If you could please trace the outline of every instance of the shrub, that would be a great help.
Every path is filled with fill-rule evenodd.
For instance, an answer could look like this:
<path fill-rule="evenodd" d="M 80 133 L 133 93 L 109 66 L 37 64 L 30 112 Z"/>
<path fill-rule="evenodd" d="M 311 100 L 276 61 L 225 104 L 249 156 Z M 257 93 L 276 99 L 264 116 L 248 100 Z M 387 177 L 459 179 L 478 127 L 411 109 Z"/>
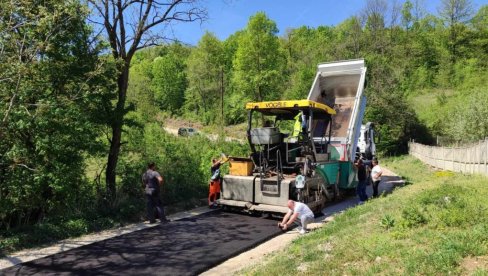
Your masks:
<path fill-rule="evenodd" d="M 428 219 L 423 210 L 419 206 L 413 205 L 408 205 L 407 207 L 402 210 L 402 212 L 403 224 L 407 227 L 413 227 L 421 225 L 427 223 Z"/>

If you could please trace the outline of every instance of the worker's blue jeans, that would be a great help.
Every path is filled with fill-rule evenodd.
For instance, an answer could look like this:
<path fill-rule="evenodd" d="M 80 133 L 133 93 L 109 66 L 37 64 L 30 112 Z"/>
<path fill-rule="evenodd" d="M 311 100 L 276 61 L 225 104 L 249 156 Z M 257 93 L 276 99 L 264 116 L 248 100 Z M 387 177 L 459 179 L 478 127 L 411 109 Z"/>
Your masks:
<path fill-rule="evenodd" d="M 358 183 L 356 190 L 358 196 L 360 201 L 363 202 L 367 200 L 368 198 L 367 194 L 366 193 L 366 180 L 360 180 Z"/>

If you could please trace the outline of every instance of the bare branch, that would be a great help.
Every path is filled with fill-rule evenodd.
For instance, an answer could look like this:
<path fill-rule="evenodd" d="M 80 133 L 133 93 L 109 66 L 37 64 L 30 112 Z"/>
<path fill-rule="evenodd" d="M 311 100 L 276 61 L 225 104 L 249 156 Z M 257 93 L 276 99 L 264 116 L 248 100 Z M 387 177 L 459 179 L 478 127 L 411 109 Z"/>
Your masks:
<path fill-rule="evenodd" d="M 2 123 L 5 123 L 7 121 L 8 117 L 13 105 L 15 99 L 17 94 L 13 94 L 13 95 L 10 100 L 8 109 L 6 111 L 4 115 L 4 117 L 2 121 Z"/>
<path fill-rule="evenodd" d="M 111 137 L 109 133 L 109 131 L 107 128 L 104 132 L 102 129 L 102 131 L 105 135 L 108 142 L 111 143 L 112 143 L 112 141 Z"/>
<path fill-rule="evenodd" d="M 37 169 L 31 168 L 24 164 L 20 163 L 21 164 L 16 164 L 13 166 L 20 166 L 25 168 L 31 171 L 35 171 L 33 172 L 37 171 Z"/>
<path fill-rule="evenodd" d="M 161 16 L 156 16 L 153 18 L 152 23 L 147 25 L 143 27 L 142 31 L 144 32 L 159 24 L 160 24 L 168 20 L 169 20 L 168 16 L 170 13 L 175 7 L 177 5 L 181 2 L 183 1 L 181 0 L 175 0 L 167 9 L 165 13 Z"/>
<path fill-rule="evenodd" d="M 89 18 L 88 17 L 87 21 L 92 24 L 103 26 L 104 26 L 104 24 L 100 22 L 93 20 Z"/>
<path fill-rule="evenodd" d="M 124 10 L 123 11 L 121 0 L 118 0 L 117 3 L 118 16 L 119 20 L 120 38 L 120 51 L 123 59 L 125 59 L 126 53 L 126 35 L 124 22 L 124 18 L 123 14 Z"/>
<path fill-rule="evenodd" d="M 29 110 L 23 105 L 22 106 L 22 107 L 30 117 L 33 117 Z"/>
<path fill-rule="evenodd" d="M 145 22 L 146 22 L 151 10 L 153 1 L 152 0 L 148 0 L 148 2 L 145 10 L 143 14 L 142 18 L 138 23 L 136 32 L 134 36 L 134 40 L 129 51 L 128 56 L 130 60 L 137 49 L 137 47 L 143 35 L 146 30 L 144 28 Z M 177 2 L 178 0 L 174 1 Z"/>

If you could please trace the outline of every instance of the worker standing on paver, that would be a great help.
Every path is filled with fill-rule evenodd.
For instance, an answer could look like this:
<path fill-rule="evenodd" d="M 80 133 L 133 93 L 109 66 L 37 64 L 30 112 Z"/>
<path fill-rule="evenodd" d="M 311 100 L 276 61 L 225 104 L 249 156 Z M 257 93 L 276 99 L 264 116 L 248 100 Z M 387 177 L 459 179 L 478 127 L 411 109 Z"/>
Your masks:
<path fill-rule="evenodd" d="M 300 226 L 299 233 L 304 235 L 307 231 L 307 225 L 313 221 L 314 215 L 310 208 L 305 204 L 300 202 L 296 202 L 292 200 L 289 200 L 287 205 L 289 210 L 283 219 L 281 223 L 278 223 L 278 227 L 282 228 L 285 231 L 290 227 L 292 223 L 296 223 Z M 298 217 L 299 221 L 296 221 Z"/>

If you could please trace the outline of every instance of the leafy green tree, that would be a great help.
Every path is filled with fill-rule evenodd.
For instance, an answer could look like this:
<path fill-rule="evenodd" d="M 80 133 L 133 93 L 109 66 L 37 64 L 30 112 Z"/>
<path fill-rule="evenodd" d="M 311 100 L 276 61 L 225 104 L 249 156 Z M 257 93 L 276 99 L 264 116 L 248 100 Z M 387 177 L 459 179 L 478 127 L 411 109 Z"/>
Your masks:
<path fill-rule="evenodd" d="M 367 37 L 367 43 L 372 51 L 379 53 L 384 54 L 386 49 L 386 37 L 385 33 L 386 21 L 386 16 L 388 8 L 388 3 L 384 0 L 367 0 L 365 6 L 362 11 L 362 16 L 365 23 L 365 33 Z"/>
<path fill-rule="evenodd" d="M 260 12 L 251 17 L 243 34 L 239 40 L 239 44 L 234 61 L 234 69 L 233 81 L 237 89 L 244 99 L 257 101 L 272 100 L 281 98 L 283 78 L 282 72 L 286 61 L 276 35 L 278 31 L 276 24 L 267 17 L 264 12 Z"/>
<path fill-rule="evenodd" d="M 241 122 L 245 120 L 244 113 L 242 112 L 243 106 L 242 102 L 236 87 L 236 84 L 232 81 L 234 73 L 234 69 L 233 62 L 239 46 L 239 42 L 245 31 L 240 30 L 231 35 L 224 41 L 222 46 L 223 48 L 224 71 L 225 75 L 224 82 L 225 86 L 224 105 L 224 124 L 236 124 Z"/>
<path fill-rule="evenodd" d="M 214 34 L 207 32 L 200 40 L 196 48 L 194 48 L 188 60 L 188 71 L 189 85 L 186 94 L 186 110 L 195 112 L 196 117 L 203 119 L 204 124 L 222 122 L 223 118 L 222 114 L 225 85 L 226 75 L 223 46 Z"/>
<path fill-rule="evenodd" d="M 107 92 L 113 87 L 107 76 L 114 73 L 114 67 L 100 56 L 102 50 L 97 40 L 93 41 L 91 30 L 85 23 L 89 10 L 77 1 L 45 1 L 41 3 L 34 1 L 3 1 L 0 5 L 0 44 L 2 49 L 0 55 L 0 112 L 2 116 L 0 126 L 0 229 L 36 222 L 42 219 L 48 214 L 65 214 L 76 209 L 94 197 L 93 192 L 87 184 L 84 172 L 85 167 L 84 158 L 85 154 L 95 153 L 101 149 L 97 138 L 100 128 L 97 123 L 106 115 L 101 112 L 104 103 L 112 100 Z"/>
<path fill-rule="evenodd" d="M 155 96 L 150 84 L 153 78 L 153 68 L 151 60 L 144 57 L 136 56 L 130 70 L 131 79 L 130 80 L 127 94 L 129 105 L 131 104 L 135 106 L 134 114 L 133 115 L 135 120 L 142 123 L 154 121 L 155 117 L 159 110 L 159 106 L 154 103 L 156 103 Z"/>
<path fill-rule="evenodd" d="M 169 54 L 162 57 L 159 57 L 154 60 L 152 64 L 152 72 L 153 78 L 151 84 L 152 90 L 154 93 L 154 97 L 160 108 L 173 114 L 178 114 L 181 107 L 184 101 L 184 91 L 186 90 L 187 84 L 184 61 L 172 54 Z"/>
<path fill-rule="evenodd" d="M 452 64 L 456 61 L 458 54 L 458 49 L 460 45 L 460 36 L 464 33 L 465 29 L 465 25 L 461 23 L 467 22 L 471 17 L 473 11 L 472 2 L 469 0 L 442 0 L 439 9 L 439 13 L 442 18 L 449 29 L 449 36 L 447 42 L 448 48 L 450 53 L 450 57 Z"/>
<path fill-rule="evenodd" d="M 449 112 L 448 121 L 448 130 L 457 141 L 476 141 L 484 139 L 488 136 L 488 89 L 486 88 L 471 92 L 466 101 L 469 108 L 458 110 L 451 109 Z"/>
<path fill-rule="evenodd" d="M 363 45 L 363 40 L 364 38 L 363 31 L 359 17 L 355 16 L 347 19 L 340 24 L 336 27 L 337 36 L 337 40 L 338 44 L 335 46 L 340 53 L 341 59 L 360 58 Z"/>
<path fill-rule="evenodd" d="M 473 57 L 477 57 L 477 61 L 478 65 L 482 68 L 488 68 L 488 5 L 483 5 L 478 11 L 471 21 L 471 24 L 474 29 L 474 35 L 471 44 L 470 50 L 472 53 Z"/>

